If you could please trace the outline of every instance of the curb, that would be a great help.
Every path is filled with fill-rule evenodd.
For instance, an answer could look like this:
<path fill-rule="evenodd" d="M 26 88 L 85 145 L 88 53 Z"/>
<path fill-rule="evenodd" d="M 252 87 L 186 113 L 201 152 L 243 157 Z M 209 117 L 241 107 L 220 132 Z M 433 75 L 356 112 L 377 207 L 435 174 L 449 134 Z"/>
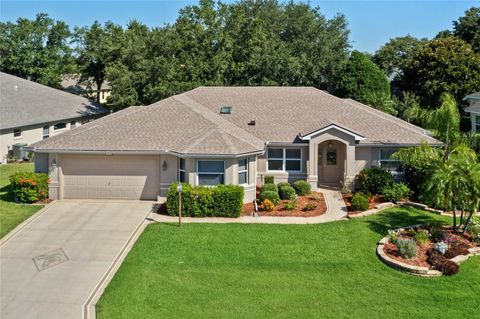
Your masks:
<path fill-rule="evenodd" d="M 8 233 L 2 238 L 0 240 L 0 246 L 2 246 L 17 234 L 28 225 L 35 220 L 45 213 L 49 209 L 54 206 L 57 202 L 56 200 L 53 201 L 47 204 L 42 208 L 31 216 L 18 225 Z"/>

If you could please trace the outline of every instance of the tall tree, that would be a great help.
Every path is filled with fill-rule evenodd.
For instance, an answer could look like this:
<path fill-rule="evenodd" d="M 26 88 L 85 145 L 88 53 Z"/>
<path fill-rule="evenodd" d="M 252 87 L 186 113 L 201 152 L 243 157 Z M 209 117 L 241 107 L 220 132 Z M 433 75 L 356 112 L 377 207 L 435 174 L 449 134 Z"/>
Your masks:
<path fill-rule="evenodd" d="M 422 46 L 420 52 L 405 66 L 403 75 L 400 82 L 403 91 L 410 91 L 416 94 L 420 99 L 422 106 L 433 108 L 439 104 L 441 94 L 445 92 L 453 96 L 460 108 L 463 108 L 464 103 L 463 99 L 468 93 L 480 91 L 480 55 L 474 52 L 469 44 L 459 39 L 452 37 L 433 40 Z"/>
<path fill-rule="evenodd" d="M 351 98 L 378 108 L 388 112 L 392 112 L 392 104 L 390 100 L 390 88 L 388 80 L 385 74 L 365 55 L 357 51 L 353 51 L 343 71 L 338 83 L 337 94 L 343 97 Z"/>
<path fill-rule="evenodd" d="M 48 17 L 47 14 L 42 13 L 37 15 L 34 20 L 19 18 L 16 23 L 6 22 L 0 22 L 0 69 L 4 72 L 25 78 L 29 78 L 34 81 L 54 87 L 59 87 L 62 73 L 71 73 L 75 68 L 74 60 L 72 56 L 72 51 L 69 44 L 71 34 L 68 25 L 62 21 L 56 21 Z"/>
<path fill-rule="evenodd" d="M 474 51 L 480 54 L 480 7 L 473 7 L 465 11 L 465 15 L 461 17 L 456 21 L 453 22 L 454 28 L 453 35 L 463 40 L 471 45 Z"/>

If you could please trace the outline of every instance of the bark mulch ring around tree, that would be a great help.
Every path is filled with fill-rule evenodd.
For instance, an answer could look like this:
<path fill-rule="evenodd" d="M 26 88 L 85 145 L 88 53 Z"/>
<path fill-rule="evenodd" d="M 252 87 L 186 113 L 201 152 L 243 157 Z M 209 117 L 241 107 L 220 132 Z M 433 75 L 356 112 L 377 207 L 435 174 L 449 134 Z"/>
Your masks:
<path fill-rule="evenodd" d="M 356 210 L 353 209 L 351 202 L 353 195 L 354 194 L 348 193 L 342 193 L 342 196 L 344 201 L 347 208 L 348 213 L 347 215 L 362 213 L 362 211 Z M 369 206 L 367 210 L 370 210 L 375 208 L 378 204 L 386 202 L 381 195 L 375 195 L 369 198 Z"/>
<path fill-rule="evenodd" d="M 290 201 L 286 200 L 282 200 L 279 204 L 275 206 L 274 210 L 269 212 L 260 210 L 260 208 L 258 212 L 258 216 L 266 216 L 289 217 L 310 217 L 319 216 L 325 213 L 327 209 L 326 203 L 324 198 L 323 193 L 317 192 L 312 192 L 311 194 L 304 196 L 298 196 L 297 201 L 296 208 L 292 210 L 285 209 L 284 205 Z M 254 210 L 254 206 L 253 202 L 244 204 L 241 216 L 251 216 Z M 304 210 L 304 207 L 308 204 L 315 205 L 315 208 L 312 210 Z"/>
<path fill-rule="evenodd" d="M 434 236 L 428 232 L 428 240 L 422 244 L 416 243 L 416 249 L 417 253 L 412 258 L 405 258 L 400 255 L 400 251 L 396 244 L 391 239 L 387 242 L 385 244 L 383 248 L 384 253 L 390 258 L 408 265 L 420 267 L 426 267 L 430 269 L 436 269 L 431 263 L 428 256 L 433 252 L 438 251 L 435 247 L 437 242 L 444 242 L 448 247 L 443 255 L 447 259 L 451 259 L 461 255 L 469 255 L 469 249 L 477 247 L 480 247 L 480 243 L 473 241 L 472 237 L 467 233 L 463 234 L 459 232 L 455 233 L 451 228 L 444 228 Z M 425 231 L 425 228 L 414 228 L 402 231 L 398 233 L 398 237 L 396 241 L 408 239 L 415 241 L 415 233 Z"/>

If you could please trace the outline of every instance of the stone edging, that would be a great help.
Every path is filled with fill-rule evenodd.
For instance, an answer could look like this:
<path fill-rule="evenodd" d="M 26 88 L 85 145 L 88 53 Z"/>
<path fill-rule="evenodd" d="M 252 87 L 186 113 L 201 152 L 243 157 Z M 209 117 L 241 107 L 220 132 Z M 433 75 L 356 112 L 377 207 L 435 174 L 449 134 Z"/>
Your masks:
<path fill-rule="evenodd" d="M 442 276 L 442 272 L 437 270 L 419 266 L 415 266 L 407 264 L 389 257 L 384 251 L 384 246 L 389 240 L 388 236 L 386 236 L 377 243 L 377 254 L 382 261 L 389 266 L 395 269 L 414 275 L 426 277 L 435 277 Z M 470 254 L 466 255 L 460 255 L 455 257 L 450 260 L 458 264 L 462 263 L 472 256 L 480 256 L 480 247 L 475 247 L 469 249 Z M 398 231 L 402 231 L 416 227 L 421 225 L 414 225 L 395 229 Z"/>
<path fill-rule="evenodd" d="M 386 202 L 384 203 L 380 203 L 374 207 L 375 208 L 363 212 L 347 215 L 347 218 L 352 219 L 360 218 L 363 217 L 375 214 L 379 212 L 388 208 L 394 207 L 397 205 L 391 202 Z"/>

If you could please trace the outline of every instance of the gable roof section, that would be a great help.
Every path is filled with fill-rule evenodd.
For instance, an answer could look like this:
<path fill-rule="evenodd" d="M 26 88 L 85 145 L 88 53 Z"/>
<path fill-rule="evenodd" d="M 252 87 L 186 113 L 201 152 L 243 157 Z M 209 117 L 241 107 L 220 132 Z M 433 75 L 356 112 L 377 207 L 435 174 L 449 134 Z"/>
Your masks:
<path fill-rule="evenodd" d="M 102 106 L 82 97 L 43 85 L 38 83 L 0 72 L 0 129 L 6 129 L 74 118 L 85 117 L 102 114 L 108 112 Z"/>
<path fill-rule="evenodd" d="M 350 129 L 342 127 L 334 122 L 330 120 L 326 119 L 328 120 L 320 121 L 323 123 L 318 126 L 320 127 L 313 129 L 315 130 L 306 130 L 302 132 L 299 133 L 299 138 L 302 140 L 309 140 L 314 136 L 322 133 L 328 130 L 333 129 L 340 131 L 354 137 L 356 141 L 360 141 L 366 138 L 363 136 L 358 133 L 357 133 Z"/>
<path fill-rule="evenodd" d="M 464 100 L 466 100 L 470 102 L 470 106 L 466 107 L 464 110 L 467 112 L 478 114 L 480 114 L 480 92 L 476 92 L 465 97 Z"/>

